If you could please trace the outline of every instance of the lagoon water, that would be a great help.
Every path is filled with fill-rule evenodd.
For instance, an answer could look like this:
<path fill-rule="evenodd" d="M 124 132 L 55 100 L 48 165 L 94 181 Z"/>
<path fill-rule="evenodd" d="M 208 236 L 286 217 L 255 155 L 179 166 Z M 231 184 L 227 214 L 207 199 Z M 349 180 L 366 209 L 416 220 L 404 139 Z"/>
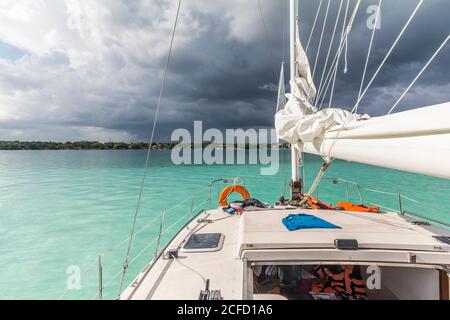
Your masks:
<path fill-rule="evenodd" d="M 120 271 L 127 247 L 126 240 L 130 233 L 146 151 L 1 151 L 0 156 L 0 299 L 95 299 L 98 289 L 98 256 L 103 255 L 105 298 L 112 299 L 118 295 L 120 277 L 116 276 Z M 125 285 L 129 284 L 137 274 L 154 256 L 156 249 L 155 238 L 160 227 L 159 218 L 162 212 L 167 209 L 162 242 L 166 243 L 188 219 L 193 193 L 195 197 L 194 213 L 208 207 L 209 192 L 208 185 L 210 181 L 219 178 L 240 176 L 245 180 L 245 184 L 255 198 L 272 203 L 276 201 L 283 189 L 288 193 L 287 183 L 290 175 L 290 151 L 282 151 L 279 174 L 272 176 L 260 176 L 260 165 L 192 165 L 174 166 L 170 159 L 170 151 L 154 151 L 136 229 L 139 233 L 134 242 L 130 257 L 132 261 L 125 279 Z M 334 161 L 326 177 L 337 177 L 359 182 L 362 187 L 401 193 L 411 198 L 420 200 L 420 204 L 404 199 L 403 205 L 407 212 L 414 212 L 450 223 L 450 181 L 340 161 Z M 319 195 L 321 199 L 333 203 L 346 198 L 345 185 L 325 181 L 320 185 Z M 399 208 L 396 196 L 377 194 L 367 190 L 363 192 L 364 198 L 393 209 Z M 309 183 L 322 164 L 319 158 L 307 156 L 306 176 Z M 358 201 L 357 188 L 350 187 L 351 200 Z M 213 188 L 213 203 L 217 198 L 217 189 Z M 78 269 L 82 273 L 77 277 Z"/>

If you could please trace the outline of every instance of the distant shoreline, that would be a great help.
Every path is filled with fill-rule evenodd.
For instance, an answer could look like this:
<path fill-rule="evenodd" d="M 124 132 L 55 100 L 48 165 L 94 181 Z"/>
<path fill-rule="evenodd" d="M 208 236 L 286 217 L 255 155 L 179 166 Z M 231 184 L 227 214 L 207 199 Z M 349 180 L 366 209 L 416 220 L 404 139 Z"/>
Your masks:
<path fill-rule="evenodd" d="M 34 141 L 30 142 L 12 141 L 0 141 L 0 151 L 40 150 L 147 150 L 149 146 L 149 143 L 144 143 L 106 142 L 106 143 L 94 141 L 64 142 L 46 142 Z M 171 150 L 178 146 L 178 143 L 153 143 L 151 150 Z M 251 149 L 258 148 L 258 146 L 247 145 L 234 145 L 233 148 L 236 149 L 240 148 Z M 212 144 L 213 148 L 228 148 L 232 145 L 226 145 Z M 279 145 L 279 149 L 288 149 L 290 148 L 289 144 L 285 143 Z M 200 146 L 190 145 L 191 148 L 195 148 L 200 147 L 204 148 L 211 145 L 210 143 L 206 143 Z M 271 148 L 271 145 L 267 145 L 266 148 Z"/>

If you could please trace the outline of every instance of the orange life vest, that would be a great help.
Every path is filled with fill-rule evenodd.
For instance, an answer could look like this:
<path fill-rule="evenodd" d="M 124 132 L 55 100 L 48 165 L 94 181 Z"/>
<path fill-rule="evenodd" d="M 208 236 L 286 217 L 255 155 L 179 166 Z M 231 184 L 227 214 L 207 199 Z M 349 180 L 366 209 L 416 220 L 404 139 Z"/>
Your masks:
<path fill-rule="evenodd" d="M 331 205 L 324 202 L 318 199 L 311 196 L 311 197 L 308 198 L 307 203 L 311 209 L 316 210 L 335 210 L 335 208 Z"/>
<path fill-rule="evenodd" d="M 317 283 L 313 283 L 311 290 L 313 292 L 317 292 L 341 294 L 347 294 L 355 297 L 359 299 L 364 299 L 367 293 L 367 289 L 361 274 L 360 266 L 316 266 L 313 270 L 317 277 L 323 281 Z"/>
<path fill-rule="evenodd" d="M 374 206 L 368 207 L 361 204 L 354 204 L 347 202 L 339 202 L 337 205 L 337 207 L 341 207 L 342 208 L 346 211 L 357 212 L 367 212 L 378 213 L 380 212 L 380 208 L 376 206 Z"/>

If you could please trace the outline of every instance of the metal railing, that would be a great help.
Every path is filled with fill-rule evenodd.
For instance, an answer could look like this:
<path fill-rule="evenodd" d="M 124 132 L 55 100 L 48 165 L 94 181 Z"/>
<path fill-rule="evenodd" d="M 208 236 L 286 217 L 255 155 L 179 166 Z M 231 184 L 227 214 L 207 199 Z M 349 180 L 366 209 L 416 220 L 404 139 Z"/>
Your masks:
<path fill-rule="evenodd" d="M 164 227 L 165 219 L 169 210 L 163 211 L 161 215 L 156 220 L 160 220 L 158 234 L 136 255 L 128 263 L 126 267 L 128 267 L 133 264 L 144 254 L 156 243 L 153 259 L 156 259 L 160 253 L 160 249 L 162 241 L 162 236 L 165 235 L 176 226 L 184 220 L 189 221 L 192 219 L 192 213 L 201 207 L 207 204 L 208 200 L 206 200 L 201 203 L 195 207 L 193 201 L 188 215 L 183 215 L 168 227 Z M 123 268 L 116 274 L 115 274 L 103 288 L 106 288 L 112 284 L 122 274 Z M 99 292 L 91 299 L 97 299 L 101 293 Z M 200 213 L 204 211 L 205 210 L 201 210 Z"/>
<path fill-rule="evenodd" d="M 214 186 L 217 186 L 217 203 L 219 203 L 220 191 L 220 187 L 221 183 L 226 184 L 228 184 L 232 182 L 234 184 L 239 184 L 245 187 L 245 181 L 240 177 L 237 177 L 233 178 L 224 178 L 216 179 L 210 182 L 209 185 L 209 207 L 211 210 L 212 206 L 212 194 Z"/>
<path fill-rule="evenodd" d="M 156 258 L 159 254 L 160 248 L 163 244 L 163 236 L 167 235 L 171 230 L 184 221 L 190 221 L 193 217 L 195 212 L 200 208 L 205 208 L 207 204 L 211 201 L 209 198 L 195 205 L 196 193 L 195 191 L 191 196 L 181 201 L 174 206 L 161 212 L 160 214 L 152 219 L 140 229 L 131 236 L 135 239 L 149 229 L 153 228 L 158 224 L 158 231 L 154 238 L 140 251 L 129 262 L 127 266 L 128 267 L 136 262 L 143 254 L 148 253 L 152 246 L 155 245 L 155 249 L 153 258 Z M 91 299 L 103 299 L 105 295 L 105 290 L 112 285 L 115 280 L 123 273 L 123 267 L 105 283 L 104 280 L 104 258 L 110 255 L 118 250 L 130 240 L 130 236 L 117 243 L 109 249 L 102 253 L 84 268 L 82 270 L 80 276 L 93 275 L 96 266 L 98 266 L 98 291 Z M 169 226 L 164 225 L 168 221 L 167 217 L 185 204 L 190 201 L 189 209 Z M 67 287 L 58 298 L 58 300 L 63 299 L 70 290 Z M 204 194 L 206 190 L 202 190 L 196 192 Z"/>
<path fill-rule="evenodd" d="M 150 249 L 150 247 L 156 243 L 154 255 L 154 260 L 160 255 L 160 249 L 162 242 L 162 236 L 166 234 L 185 219 L 190 222 L 193 217 L 193 215 L 196 210 L 208 203 L 210 209 L 213 205 L 212 201 L 213 189 L 217 184 L 217 196 L 219 199 L 220 191 L 220 184 L 229 184 L 229 183 L 245 185 L 245 183 L 243 179 L 239 177 L 233 178 L 222 178 L 211 181 L 208 186 L 209 191 L 209 195 L 208 199 L 195 206 L 195 193 L 190 197 L 177 204 L 176 206 L 164 211 L 157 217 L 138 231 L 137 231 L 133 237 L 135 237 L 152 226 L 159 221 L 158 234 L 132 259 L 127 264 L 127 268 L 135 262 L 140 257 Z M 191 200 L 190 208 L 189 208 L 187 216 L 183 215 L 172 224 L 165 228 L 164 225 L 167 215 L 182 204 L 189 200 Z M 104 293 L 104 289 L 110 286 L 123 272 L 123 268 L 117 273 L 104 285 L 102 277 L 103 273 L 102 269 L 103 267 L 101 261 L 99 267 L 99 290 L 92 299 L 102 299 Z M 109 253 L 126 243 L 130 238 L 125 239 L 108 251 Z M 100 256 L 100 261 L 103 259 Z"/>
<path fill-rule="evenodd" d="M 402 215 L 417 218 L 443 226 L 450 227 L 449 223 L 435 219 L 416 213 L 405 210 L 404 205 L 404 200 L 411 202 L 420 207 L 424 206 L 418 201 L 400 193 L 382 191 L 377 189 L 367 188 L 362 187 L 359 183 L 352 181 L 347 180 L 340 178 L 324 178 L 323 180 L 331 182 L 335 185 L 342 183 L 344 184 L 347 202 L 351 201 L 350 200 L 350 190 L 349 186 L 352 185 L 356 188 L 361 205 L 365 203 L 372 205 L 394 212 L 396 212 Z M 369 192 L 385 195 L 387 195 L 395 197 L 397 202 L 398 208 L 392 208 L 369 201 L 365 201 L 363 194 L 364 191 Z M 319 186 L 316 191 L 317 195 L 319 195 Z"/>

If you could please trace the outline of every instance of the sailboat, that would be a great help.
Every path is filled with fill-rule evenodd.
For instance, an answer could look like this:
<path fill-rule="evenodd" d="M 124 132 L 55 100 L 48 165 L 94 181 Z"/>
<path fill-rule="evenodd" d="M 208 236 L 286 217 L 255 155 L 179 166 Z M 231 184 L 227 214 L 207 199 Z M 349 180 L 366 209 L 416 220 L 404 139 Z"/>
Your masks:
<path fill-rule="evenodd" d="M 248 300 L 329 299 L 333 300 L 364 299 L 374 300 L 393 299 L 449 300 L 450 268 L 450 234 L 442 224 L 429 224 L 425 216 L 414 216 L 401 209 L 402 196 L 398 195 L 400 210 L 396 212 L 347 202 L 340 208 L 328 206 L 312 196 L 334 158 L 450 179 L 450 102 L 442 104 L 374 118 L 339 109 L 320 109 L 317 102 L 321 89 L 315 86 L 307 56 L 299 38 L 297 1 L 290 0 L 290 93 L 285 95 L 282 76 L 275 124 L 279 138 L 292 144 L 292 170 L 290 199 L 281 199 L 277 204 L 260 206 L 249 194 L 239 179 L 219 179 L 215 182 L 229 183 L 217 205 L 194 216 L 119 295 L 120 300 Z M 304 181 L 302 177 L 303 153 L 316 154 L 324 159 L 324 164 L 308 191 L 304 190 Z M 360 3 L 359 0 L 343 31 L 335 64 L 344 46 Z M 228 204 L 227 197 L 232 191 L 241 193 L 245 201 Z M 336 68 L 332 65 L 329 80 L 331 84 Z"/>

